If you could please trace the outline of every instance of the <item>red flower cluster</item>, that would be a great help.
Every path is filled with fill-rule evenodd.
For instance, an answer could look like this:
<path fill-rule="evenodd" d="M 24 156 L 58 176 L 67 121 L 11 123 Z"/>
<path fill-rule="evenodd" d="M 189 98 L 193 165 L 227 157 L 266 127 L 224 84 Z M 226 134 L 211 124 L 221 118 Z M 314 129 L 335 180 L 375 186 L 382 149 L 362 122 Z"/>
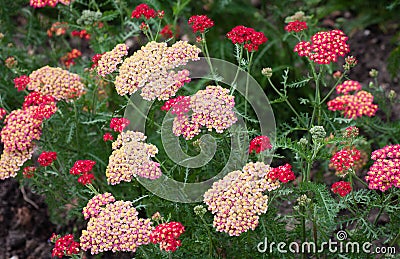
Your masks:
<path fill-rule="evenodd" d="M 347 80 L 343 82 L 343 83 L 336 86 L 336 92 L 339 94 L 347 94 L 352 91 L 358 91 L 362 89 L 362 88 L 361 84 L 357 81 L 351 80 Z"/>
<path fill-rule="evenodd" d="M 258 136 L 253 139 L 250 141 L 249 152 L 250 154 L 254 150 L 257 154 L 267 149 L 271 149 L 272 147 L 270 140 L 268 136 L 265 136 L 261 135 L 263 136 Z"/>
<path fill-rule="evenodd" d="M 210 28 L 214 26 L 214 22 L 208 17 L 205 15 L 194 15 L 189 18 L 188 23 L 191 27 L 194 33 L 195 33 L 198 31 L 202 33 L 204 33 L 205 30 Z"/>
<path fill-rule="evenodd" d="M 231 40 L 233 44 L 244 44 L 244 48 L 249 51 L 257 51 L 259 46 L 260 45 L 264 43 L 268 40 L 264 33 L 255 31 L 253 28 L 248 28 L 244 26 L 240 25 L 235 27 L 229 32 L 228 32 L 226 36 Z"/>
<path fill-rule="evenodd" d="M 335 99 L 331 100 L 327 103 L 328 109 L 334 111 L 338 110 L 343 111 L 343 113 L 346 118 L 350 118 L 354 119 L 358 117 L 366 116 L 370 117 L 374 116 L 379 106 L 373 103 L 374 96 L 370 93 L 362 90 L 363 91 L 359 91 L 352 95 L 348 94 L 336 97 Z"/>
<path fill-rule="evenodd" d="M 177 240 L 180 236 L 185 230 L 184 226 L 181 223 L 177 222 L 170 222 L 168 223 L 164 223 L 159 225 L 151 232 L 150 237 L 151 242 L 155 244 L 159 243 L 160 244 L 160 248 L 161 250 L 170 251 L 176 251 L 176 250 L 180 245 L 181 247 L 181 240 Z"/>
<path fill-rule="evenodd" d="M 160 33 L 164 38 L 168 39 L 173 37 L 173 33 L 171 29 L 171 26 L 169 25 L 165 25 L 160 32 Z"/>
<path fill-rule="evenodd" d="M 92 171 L 93 167 L 96 163 L 95 161 L 89 160 L 79 160 L 75 162 L 73 166 L 70 170 L 70 174 L 75 175 L 82 175 L 78 178 L 78 182 L 84 185 L 91 183 L 94 178 L 95 178 L 93 174 L 88 173 Z"/>
<path fill-rule="evenodd" d="M 52 238 L 51 236 L 50 240 L 56 240 L 55 242 L 55 246 L 52 251 L 52 257 L 58 256 L 57 257 L 61 258 L 64 256 L 70 256 L 74 254 L 78 254 L 79 252 L 80 246 L 79 242 L 75 242 L 72 234 L 68 234 L 62 237 L 57 236 L 53 233 Z"/>
<path fill-rule="evenodd" d="M 56 36 L 64 35 L 69 26 L 68 27 L 68 23 L 64 22 L 56 22 L 52 24 L 51 28 L 47 30 L 47 33 L 48 37 L 52 37 L 53 36 L 53 32 Z"/>
<path fill-rule="evenodd" d="M 114 139 L 111 133 L 108 132 L 103 135 L 103 139 L 105 142 L 108 141 L 112 141 Z"/>
<path fill-rule="evenodd" d="M 371 159 L 375 160 L 374 164 L 370 168 L 365 178 L 369 185 L 368 184 L 369 189 L 378 189 L 383 192 L 392 187 L 400 188 L 400 143 L 395 145 L 388 145 L 381 149 L 372 152 Z"/>
<path fill-rule="evenodd" d="M 71 36 L 76 37 L 81 37 L 79 38 L 84 39 L 89 40 L 91 36 L 86 30 L 77 31 L 75 30 L 71 32 Z"/>
<path fill-rule="evenodd" d="M 38 160 L 39 164 L 42 166 L 48 166 L 52 164 L 55 159 L 56 161 L 57 157 L 57 153 L 55 152 L 48 152 L 44 151 L 39 155 Z"/>
<path fill-rule="evenodd" d="M 151 8 L 146 4 L 140 4 L 132 11 L 131 18 L 135 18 L 138 19 L 143 15 L 146 19 L 155 18 L 157 13 L 156 12 L 155 10 Z"/>
<path fill-rule="evenodd" d="M 95 54 L 92 58 L 92 63 L 93 63 L 91 67 L 91 69 L 93 69 L 98 66 L 98 63 L 104 53 L 102 54 Z"/>
<path fill-rule="evenodd" d="M 361 155 L 360 151 L 354 148 L 350 150 L 343 149 L 335 153 L 330 160 L 330 167 L 334 168 L 336 170 L 336 174 L 341 176 L 345 176 L 348 172 L 348 170 L 352 168 L 355 164 L 355 161 L 360 160 L 361 156 Z"/>
<path fill-rule="evenodd" d="M 18 91 L 21 91 L 25 90 L 26 86 L 29 84 L 30 80 L 31 79 L 27 76 L 25 75 L 21 75 L 23 76 L 18 77 L 13 80 L 14 81 L 15 89 L 16 87 Z"/>
<path fill-rule="evenodd" d="M 34 175 L 35 170 L 36 172 L 36 167 L 32 166 L 27 166 L 29 167 L 25 167 L 23 170 L 23 174 L 24 178 L 32 178 Z"/>
<path fill-rule="evenodd" d="M 295 180 L 295 176 L 294 173 L 291 168 L 292 168 L 290 164 L 286 164 L 282 166 L 278 166 L 277 168 L 271 168 L 271 170 L 269 174 L 269 178 L 274 181 L 274 180 L 278 179 L 279 181 L 283 183 L 287 183 L 289 181 Z"/>
<path fill-rule="evenodd" d="M 288 32 L 293 32 L 291 31 L 298 32 L 308 29 L 306 22 L 295 20 L 297 21 L 290 22 L 286 25 L 284 29 Z"/>
<path fill-rule="evenodd" d="M 352 191 L 352 188 L 350 182 L 340 181 L 333 184 L 331 189 L 334 193 L 338 194 L 342 197 L 346 196 L 346 195 Z"/>
<path fill-rule="evenodd" d="M 31 106 L 35 106 L 36 109 L 33 110 L 33 117 L 37 119 L 42 120 L 45 118 L 48 119 L 57 111 L 56 102 L 54 98 L 52 96 L 48 95 L 42 95 L 41 93 L 37 92 L 31 92 L 24 98 L 23 109 L 26 109 Z"/>
<path fill-rule="evenodd" d="M 342 31 L 338 30 L 333 30 L 325 32 L 319 32 L 312 36 L 311 42 L 302 41 L 297 44 L 293 50 L 301 56 L 306 56 L 311 60 L 319 64 L 329 64 L 332 62 L 336 62 L 338 56 L 343 56 L 350 51 L 349 47 L 346 43 L 348 37 Z"/>
<path fill-rule="evenodd" d="M 3 118 L 7 113 L 7 112 L 4 108 L 0 108 L 0 120 L 4 119 Z"/>
<path fill-rule="evenodd" d="M 68 68 L 72 65 L 76 64 L 75 63 L 74 59 L 75 59 L 81 56 L 82 55 L 81 51 L 77 50 L 78 49 L 74 49 L 70 52 L 69 52 L 60 59 L 63 64 Z"/>
<path fill-rule="evenodd" d="M 349 138 L 354 138 L 358 136 L 359 134 L 359 129 L 355 126 L 350 126 L 346 128 L 344 132 L 344 137 Z"/>
<path fill-rule="evenodd" d="M 110 128 L 117 132 L 122 132 L 126 126 L 128 126 L 130 122 L 128 119 L 124 118 L 112 118 L 110 124 Z"/>

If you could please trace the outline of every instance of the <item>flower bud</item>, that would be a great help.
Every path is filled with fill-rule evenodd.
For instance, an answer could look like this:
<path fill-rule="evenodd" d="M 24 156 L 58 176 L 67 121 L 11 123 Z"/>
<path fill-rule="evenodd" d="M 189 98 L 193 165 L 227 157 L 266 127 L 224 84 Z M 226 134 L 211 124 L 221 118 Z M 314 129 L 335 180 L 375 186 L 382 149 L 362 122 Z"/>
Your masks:
<path fill-rule="evenodd" d="M 272 68 L 268 67 L 269 68 L 263 68 L 261 72 L 262 74 L 263 75 L 269 78 L 272 76 Z"/>

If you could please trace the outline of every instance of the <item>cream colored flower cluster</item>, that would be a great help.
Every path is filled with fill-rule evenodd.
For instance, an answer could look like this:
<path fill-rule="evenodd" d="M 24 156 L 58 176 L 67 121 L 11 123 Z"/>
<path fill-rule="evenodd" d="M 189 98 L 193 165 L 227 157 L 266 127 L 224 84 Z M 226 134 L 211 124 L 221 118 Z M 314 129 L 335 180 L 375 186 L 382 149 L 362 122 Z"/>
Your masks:
<path fill-rule="evenodd" d="M 207 191 L 204 195 L 204 202 L 208 205 L 208 209 L 215 215 L 213 224 L 217 231 L 227 233 L 231 236 L 238 236 L 242 233 L 250 229 L 254 230 L 258 224 L 259 216 L 267 211 L 268 196 L 263 194 L 264 191 L 271 191 L 280 187 L 278 179 L 272 180 L 270 176 L 271 168 L 267 165 L 261 162 L 251 163 L 245 165 L 241 171 L 237 170 L 229 173 L 224 178 L 213 184 L 212 188 Z"/>
<path fill-rule="evenodd" d="M 91 250 L 91 254 L 96 254 L 107 251 L 118 252 L 118 251 L 125 252 L 135 252 L 138 247 L 150 243 L 150 234 L 153 229 L 151 220 L 149 219 L 138 218 L 138 211 L 132 206 L 132 202 L 128 201 L 116 201 L 114 202 L 110 202 L 98 208 L 98 213 L 90 218 L 86 229 L 82 230 L 82 234 L 80 238 L 80 246 L 83 251 Z"/>
<path fill-rule="evenodd" d="M 97 71 L 98 74 L 103 77 L 113 72 L 117 69 L 117 66 L 123 62 L 123 57 L 127 55 L 128 55 L 128 47 L 124 44 L 118 44 L 110 51 L 103 54 L 98 62 Z"/>
<path fill-rule="evenodd" d="M 27 87 L 30 90 L 36 91 L 41 93 L 44 95 L 48 95 L 52 96 L 57 100 L 64 99 L 69 99 L 79 97 L 85 93 L 84 89 L 84 85 L 81 81 L 80 76 L 58 67 L 56 68 L 46 66 L 34 71 L 29 75 L 30 81 Z"/>
<path fill-rule="evenodd" d="M 198 55 L 201 51 L 195 46 L 190 44 L 185 41 L 179 41 L 170 47 L 167 46 L 167 43 L 159 43 L 151 41 L 125 60 L 119 69 L 119 74 L 116 78 L 115 83 L 116 90 L 119 95 L 131 94 L 135 93 L 138 89 L 142 90 L 141 94 L 144 99 L 149 100 L 153 100 L 157 98 L 160 100 L 166 100 L 175 95 L 178 89 L 185 83 L 190 81 L 189 75 L 189 71 L 185 70 L 177 71 L 173 71 L 174 68 L 184 65 L 190 60 L 199 60 Z"/>
<path fill-rule="evenodd" d="M 106 175 L 108 183 L 112 185 L 118 184 L 122 181 L 130 182 L 134 176 L 138 175 L 139 176 L 153 180 L 159 178 L 162 174 L 159 163 L 153 161 L 150 159 L 158 153 L 157 147 L 151 144 L 149 144 L 142 142 L 147 138 L 142 132 L 127 131 L 121 133 L 112 145 L 113 151 L 109 158 L 109 163 L 106 169 Z"/>

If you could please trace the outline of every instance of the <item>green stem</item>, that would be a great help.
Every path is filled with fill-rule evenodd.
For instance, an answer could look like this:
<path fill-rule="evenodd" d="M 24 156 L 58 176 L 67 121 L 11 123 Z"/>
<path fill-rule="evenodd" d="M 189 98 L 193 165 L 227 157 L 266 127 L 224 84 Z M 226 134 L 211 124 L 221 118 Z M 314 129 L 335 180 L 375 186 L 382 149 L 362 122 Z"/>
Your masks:
<path fill-rule="evenodd" d="M 317 116 L 317 125 L 319 125 L 320 121 L 320 108 L 321 102 L 319 84 L 320 86 L 320 77 L 322 73 L 322 69 L 323 67 L 321 65 L 318 75 L 317 74 L 313 63 L 309 60 L 310 65 L 312 70 L 313 77 L 315 82 L 315 86 L 316 90 L 315 91 L 314 102 L 314 106 L 312 114 L 312 116 L 309 127 L 310 127 L 310 129 L 314 122 L 315 116 Z"/>
<path fill-rule="evenodd" d="M 306 241 L 306 220 L 304 214 L 304 208 L 302 205 L 301 210 L 301 220 L 302 236 L 302 243 L 305 243 Z M 306 258 L 306 254 L 304 253 L 302 253 L 302 258 L 304 259 Z"/>
<path fill-rule="evenodd" d="M 213 67 L 211 62 L 209 53 L 206 39 L 204 31 L 202 34 L 201 32 L 202 42 L 203 42 L 202 47 L 203 53 L 204 53 L 208 64 L 210 68 L 211 74 L 213 78 L 214 79 L 215 77 L 215 75 Z M 214 82 L 218 85 L 218 83 L 215 79 Z"/>
<path fill-rule="evenodd" d="M 269 77 L 268 80 L 269 83 L 277 94 L 279 95 L 279 97 L 285 100 L 285 102 L 296 116 L 306 129 L 307 127 L 308 129 L 308 125 L 304 122 L 302 118 L 297 112 L 291 104 L 287 97 L 278 90 L 273 83 Z"/>
<path fill-rule="evenodd" d="M 245 115 L 247 118 L 247 106 L 248 100 L 247 102 L 248 96 L 248 90 L 249 78 L 251 70 L 252 61 L 254 52 L 251 52 L 250 57 L 249 59 L 248 57 L 248 64 L 246 77 L 246 81 L 245 96 Z M 248 50 L 247 52 L 247 57 L 248 55 Z"/>
<path fill-rule="evenodd" d="M 233 94 L 235 90 L 236 81 L 240 70 L 241 62 L 243 55 L 243 47 L 241 47 L 240 50 L 239 58 L 238 63 L 238 68 L 237 68 L 235 76 L 231 84 L 231 86 L 234 86 L 231 88 L 231 92 L 230 95 L 234 95 Z"/>
<path fill-rule="evenodd" d="M 207 224 L 207 223 L 203 217 L 204 216 L 200 216 L 201 219 L 206 228 L 209 239 L 209 254 L 211 258 L 212 256 L 213 246 L 212 239 L 212 235 L 210 230 Z"/>
<path fill-rule="evenodd" d="M 159 19 L 159 23 L 158 24 L 156 36 L 155 37 L 156 42 L 161 28 L 161 19 Z"/>
<path fill-rule="evenodd" d="M 360 182 L 366 187 L 368 188 L 368 184 L 367 184 L 355 174 L 354 169 L 353 171 L 354 173 L 351 175 Z"/>
<path fill-rule="evenodd" d="M 347 70 L 344 71 L 344 72 L 339 78 L 334 85 L 330 90 L 326 96 L 322 99 L 321 103 L 324 103 L 330 96 L 336 88 L 336 87 L 342 80 L 346 74 L 347 72 Z"/>

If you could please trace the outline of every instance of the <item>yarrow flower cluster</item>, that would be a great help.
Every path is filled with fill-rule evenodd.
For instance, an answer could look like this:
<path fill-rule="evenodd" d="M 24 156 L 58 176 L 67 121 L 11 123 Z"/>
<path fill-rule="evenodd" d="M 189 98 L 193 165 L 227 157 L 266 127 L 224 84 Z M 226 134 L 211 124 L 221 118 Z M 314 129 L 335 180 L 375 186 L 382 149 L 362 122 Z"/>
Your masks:
<path fill-rule="evenodd" d="M 267 136 L 261 135 L 263 136 L 258 136 L 251 140 L 250 142 L 249 149 L 249 153 L 252 153 L 254 150 L 257 154 L 265 150 L 273 148 L 272 147 L 269 137 Z"/>
<path fill-rule="evenodd" d="M 130 201 L 116 201 L 112 202 L 112 196 L 106 195 L 97 197 L 94 201 L 89 201 L 87 214 L 90 218 L 86 229 L 82 230 L 82 234 L 80 238 L 80 244 L 83 251 L 91 250 L 91 254 L 98 254 L 106 251 L 119 252 L 135 252 L 140 245 L 145 245 L 150 243 L 150 234 L 153 229 L 151 219 L 138 218 L 138 213 Z M 95 209 L 91 212 L 89 208 Z"/>
<path fill-rule="evenodd" d="M 31 92 L 26 96 L 24 98 L 23 109 L 25 110 L 29 107 L 33 107 L 33 117 L 40 120 L 43 120 L 44 118 L 49 119 L 57 110 L 56 102 L 54 98 L 52 96 L 46 95 L 42 95 L 41 93 L 37 92 Z"/>
<path fill-rule="evenodd" d="M 16 87 L 18 91 L 22 91 L 25 90 L 26 87 L 30 81 L 29 77 L 25 75 L 21 75 L 23 76 L 18 77 L 13 80 L 14 81 L 15 89 Z"/>
<path fill-rule="evenodd" d="M 101 58 L 103 54 L 95 54 L 92 58 L 92 64 L 91 69 L 93 69 L 97 67 L 98 65 L 98 63 Z"/>
<path fill-rule="evenodd" d="M 258 224 L 259 216 L 267 211 L 268 196 L 262 194 L 265 191 L 272 191 L 280 186 L 279 181 L 270 177 L 272 173 L 269 166 L 261 162 L 251 163 L 245 165 L 241 171 L 237 170 L 229 173 L 222 179 L 214 183 L 212 187 L 204 195 L 204 201 L 208 206 L 208 210 L 215 214 L 213 224 L 217 231 L 227 233 L 231 236 L 238 236 L 242 233 L 250 229 L 254 230 Z"/>
<path fill-rule="evenodd" d="M 91 36 L 86 30 L 77 31 L 75 30 L 71 32 L 71 36 L 76 37 L 80 37 L 78 38 L 89 40 Z"/>
<path fill-rule="evenodd" d="M 107 132 L 105 133 L 104 133 L 103 137 L 103 141 L 106 141 L 104 142 L 108 141 L 112 141 L 114 138 L 112 134 L 108 132 Z"/>
<path fill-rule="evenodd" d="M 260 45 L 263 44 L 268 40 L 264 33 L 255 31 L 253 28 L 249 28 L 241 25 L 235 27 L 229 32 L 226 34 L 227 38 L 231 40 L 233 44 L 244 44 L 243 46 L 247 51 L 251 52 L 253 51 L 257 51 Z"/>
<path fill-rule="evenodd" d="M 171 27 L 171 25 L 166 25 L 161 29 L 160 33 L 164 38 L 168 39 L 173 37 L 173 33 Z"/>
<path fill-rule="evenodd" d="M 359 134 L 359 129 L 355 126 L 351 126 L 347 127 L 344 131 L 343 136 L 347 138 L 354 138 L 358 136 Z"/>
<path fill-rule="evenodd" d="M 191 27 L 194 33 L 199 32 L 204 33 L 206 29 L 208 29 L 214 26 L 214 22 L 210 18 L 205 15 L 194 15 L 189 18 L 188 23 Z"/>
<path fill-rule="evenodd" d="M 80 246 L 79 242 L 74 241 L 74 238 L 72 234 L 68 234 L 62 237 L 58 236 L 53 233 L 52 237 L 49 239 L 55 241 L 55 246 L 52 251 L 52 257 L 56 257 L 61 258 L 64 256 L 70 256 L 76 254 L 78 254 L 80 250 Z"/>
<path fill-rule="evenodd" d="M 369 169 L 365 178 L 368 184 L 369 189 L 376 189 L 384 192 L 392 187 L 400 188 L 400 144 L 393 145 L 389 145 L 382 148 L 371 153 L 371 159 L 375 161 Z"/>
<path fill-rule="evenodd" d="M 330 167 L 336 170 L 336 175 L 344 177 L 349 171 L 355 165 L 356 161 L 360 160 L 361 156 L 361 154 L 359 150 L 354 148 L 352 149 L 343 149 L 335 153 L 330 160 Z"/>
<path fill-rule="evenodd" d="M 278 180 L 282 183 L 286 183 L 290 181 L 295 180 L 295 175 L 293 171 L 292 170 L 292 166 L 288 163 L 282 166 L 279 166 L 275 168 L 271 168 L 271 170 L 269 176 L 272 180 Z"/>
<path fill-rule="evenodd" d="M 94 179 L 94 174 L 90 173 L 92 171 L 93 167 L 96 163 L 95 161 L 89 160 L 79 160 L 75 162 L 73 166 L 70 170 L 70 174 L 75 175 L 80 175 L 79 179 L 78 177 L 78 182 L 84 185 L 91 183 Z"/>
<path fill-rule="evenodd" d="M 345 94 L 345 95 L 349 93 L 350 92 L 354 91 L 358 91 L 362 89 L 362 88 L 361 84 L 357 81 L 351 80 L 347 80 L 343 82 L 343 83 L 336 86 L 336 90 L 337 94 Z"/>
<path fill-rule="evenodd" d="M 150 237 L 151 242 L 155 244 L 159 244 L 160 246 L 160 250 L 170 251 L 175 252 L 180 245 L 181 247 L 181 240 L 177 239 L 181 236 L 180 235 L 184 233 L 185 229 L 183 225 L 179 222 L 167 222 L 169 223 L 164 223 L 159 225 L 151 232 Z"/>
<path fill-rule="evenodd" d="M 290 22 L 284 27 L 285 31 L 290 32 L 299 32 L 308 29 L 306 22 L 302 21 L 301 21 L 295 20 L 297 21 Z"/>
<path fill-rule="evenodd" d="M 346 196 L 346 195 L 352 191 L 352 188 L 350 182 L 340 181 L 333 184 L 331 189 L 332 191 L 333 192 L 340 195 L 342 197 Z"/>
<path fill-rule="evenodd" d="M 85 220 L 97 216 L 101 210 L 103 206 L 116 201 L 114 197 L 111 193 L 106 193 L 102 194 L 99 194 L 90 199 L 85 207 L 83 208 L 82 213 L 84 216 Z"/>
<path fill-rule="evenodd" d="M 139 50 L 125 60 L 119 69 L 119 73 L 115 81 L 116 90 L 119 95 L 132 94 L 141 89 L 141 95 L 144 99 L 149 100 L 159 99 L 160 100 L 167 100 L 175 94 L 186 82 L 190 82 L 189 74 L 189 70 L 173 71 L 174 68 L 185 65 L 190 60 L 199 60 L 200 49 L 195 46 L 191 45 L 185 41 L 179 41 L 175 43 L 169 48 L 165 42 L 159 43 L 153 41 L 148 43 Z"/>
<path fill-rule="evenodd" d="M 328 101 L 327 105 L 329 110 L 335 111 L 339 110 L 344 112 L 343 113 L 346 118 L 350 118 L 354 119 L 358 117 L 366 116 L 370 117 L 374 116 L 378 108 L 377 104 L 373 104 L 374 96 L 370 93 L 362 90 L 352 94 L 346 94 L 339 96 L 332 100 Z M 354 89 L 359 86 L 356 86 L 353 82 L 351 87 L 348 85 L 344 88 L 341 84 L 338 92 L 351 91 L 348 89 Z"/>
<path fill-rule="evenodd" d="M 60 58 L 60 62 L 65 65 L 66 68 L 69 68 L 70 66 L 75 64 L 75 59 L 83 55 L 82 54 L 78 49 L 72 49 L 71 52 L 69 52 L 65 55 Z"/>
<path fill-rule="evenodd" d="M 36 91 L 41 93 L 44 95 L 49 95 L 53 96 L 56 100 L 65 99 L 63 100 L 70 99 L 75 97 L 79 97 L 85 93 L 84 89 L 84 85 L 81 81 L 79 75 L 70 72 L 66 70 L 62 69 L 58 67 L 56 68 L 46 66 L 34 71 L 29 75 L 30 79 L 30 83 L 28 85 L 28 89 Z"/>
<path fill-rule="evenodd" d="M 311 42 L 301 41 L 295 46 L 294 51 L 298 53 L 299 56 L 305 56 L 316 63 L 321 64 L 329 64 L 337 61 L 338 56 L 344 56 L 350 51 L 349 46 L 346 42 L 347 42 L 348 38 L 343 31 L 339 30 L 330 30 L 332 31 L 319 32 L 312 36 Z"/>
<path fill-rule="evenodd" d="M 53 161 L 57 159 L 57 153 L 55 152 L 50 152 L 52 151 L 46 152 L 48 151 L 44 151 L 39 155 L 38 159 L 38 163 L 42 166 L 50 166 L 53 162 Z"/>
<path fill-rule="evenodd" d="M 112 118 L 110 122 L 110 128 L 117 132 L 121 132 L 129 125 L 130 121 L 128 119 L 124 118 Z"/>
<path fill-rule="evenodd" d="M 33 146 L 28 146 L 25 150 L 19 151 L 20 150 L 9 151 L 5 149 L 1 155 L 0 160 L 0 180 L 3 180 L 7 178 L 14 177 L 16 176 L 18 171 L 19 171 L 21 166 L 28 160 L 31 159 L 32 155 L 34 151 Z"/>
<path fill-rule="evenodd" d="M 42 8 L 46 6 L 54 7 L 59 3 L 66 5 L 68 5 L 70 4 L 72 0 L 30 0 L 30 6 L 34 7 L 35 8 Z"/>
<path fill-rule="evenodd" d="M 112 185 L 118 184 L 122 181 L 130 182 L 135 175 L 153 180 L 159 178 L 162 174 L 159 163 L 152 161 L 150 158 L 155 156 L 158 152 L 157 147 L 151 144 L 143 143 L 146 137 L 143 133 L 131 131 L 127 131 L 121 133 L 112 145 L 113 151 L 109 158 L 109 163 L 106 169 L 106 175 L 108 183 Z"/>
<path fill-rule="evenodd" d="M 233 95 L 229 95 L 229 90 L 221 87 L 222 86 L 207 86 L 205 90 L 200 90 L 195 95 L 182 98 L 178 101 L 171 101 L 175 102 L 170 113 L 178 115 L 174 118 L 173 125 L 173 133 L 177 136 L 183 135 L 187 139 L 191 139 L 200 133 L 200 128 L 204 125 L 210 132 L 213 128 L 219 133 L 221 133 L 226 129 L 232 126 L 237 120 L 237 118 L 233 110 L 235 104 Z M 165 108 L 171 105 L 167 103 Z M 189 111 L 191 111 L 191 115 L 189 118 Z"/>
<path fill-rule="evenodd" d="M 53 33 L 54 34 L 57 36 L 64 35 L 69 27 L 67 22 L 56 22 L 52 24 L 51 28 L 47 30 L 47 33 L 48 37 L 53 37 Z"/>
<path fill-rule="evenodd" d="M 99 75 L 104 77 L 105 76 L 113 72 L 117 69 L 117 66 L 123 62 L 123 57 L 127 55 L 128 55 L 128 46 L 125 44 L 117 44 L 112 50 L 101 55 L 101 58 L 98 60 L 97 65 L 97 71 Z"/>
<path fill-rule="evenodd" d="M 144 16 L 147 20 L 151 18 L 155 18 L 157 13 L 156 12 L 155 10 L 151 8 L 146 4 L 140 4 L 132 11 L 131 18 L 135 18 L 138 19 L 142 17 L 140 16 Z"/>
<path fill-rule="evenodd" d="M 3 108 L 0 108 L 0 119 L 1 121 L 4 117 L 5 116 L 7 115 L 7 111 Z"/>
<path fill-rule="evenodd" d="M 36 167 L 32 166 L 28 166 L 23 169 L 23 174 L 24 178 L 28 178 L 28 179 L 33 177 L 34 175 L 35 170 L 36 172 Z"/>

